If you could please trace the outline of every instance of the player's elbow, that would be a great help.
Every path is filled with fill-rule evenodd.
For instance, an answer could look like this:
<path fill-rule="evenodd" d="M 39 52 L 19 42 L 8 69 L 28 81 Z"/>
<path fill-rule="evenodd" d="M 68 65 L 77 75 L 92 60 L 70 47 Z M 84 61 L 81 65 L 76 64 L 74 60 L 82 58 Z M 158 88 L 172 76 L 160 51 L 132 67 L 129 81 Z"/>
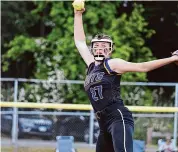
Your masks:
<path fill-rule="evenodd" d="M 82 49 L 87 47 L 86 42 L 84 41 L 79 41 L 81 40 L 74 39 L 75 44 L 78 49 L 81 48 L 82 48 Z"/>
<path fill-rule="evenodd" d="M 74 39 L 74 43 L 77 48 L 77 46 L 78 41 L 75 37 Z"/>

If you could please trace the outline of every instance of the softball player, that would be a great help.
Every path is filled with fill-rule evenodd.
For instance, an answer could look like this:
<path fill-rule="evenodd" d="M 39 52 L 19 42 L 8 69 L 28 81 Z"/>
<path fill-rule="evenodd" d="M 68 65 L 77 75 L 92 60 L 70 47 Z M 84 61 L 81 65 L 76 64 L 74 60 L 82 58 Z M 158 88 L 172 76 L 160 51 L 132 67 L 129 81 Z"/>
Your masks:
<path fill-rule="evenodd" d="M 127 72 L 147 72 L 173 62 L 178 62 L 178 51 L 174 52 L 172 57 L 140 63 L 136 63 L 128 62 L 124 60 L 117 58 L 110 59 L 112 53 L 114 45 L 112 39 L 108 36 L 104 34 L 99 34 L 94 37 L 91 42 L 90 48 L 89 50 L 87 46 L 85 40 L 85 36 L 83 28 L 82 14 L 85 10 L 84 8 L 83 10 L 74 12 L 74 36 L 75 44 L 78 50 L 88 67 L 87 74 L 84 86 L 94 110 L 97 119 L 100 127 L 100 132 L 97 143 L 96 148 L 96 152 L 133 152 L 133 140 L 134 124 L 132 114 L 125 106 L 120 96 L 120 85 L 121 75 Z"/>

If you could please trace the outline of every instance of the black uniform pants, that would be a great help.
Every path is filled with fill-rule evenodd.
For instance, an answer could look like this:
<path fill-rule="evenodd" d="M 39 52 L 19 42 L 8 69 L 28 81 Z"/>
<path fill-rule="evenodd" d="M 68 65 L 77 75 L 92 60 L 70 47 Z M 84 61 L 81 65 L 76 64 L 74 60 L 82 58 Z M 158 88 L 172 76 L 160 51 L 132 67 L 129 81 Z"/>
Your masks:
<path fill-rule="evenodd" d="M 98 111 L 96 116 L 99 123 L 100 129 L 100 133 L 97 142 L 96 148 L 96 152 L 133 152 L 133 139 L 134 125 L 133 121 L 132 114 L 127 108 L 123 106 L 116 105 L 105 109 L 98 113 Z"/>

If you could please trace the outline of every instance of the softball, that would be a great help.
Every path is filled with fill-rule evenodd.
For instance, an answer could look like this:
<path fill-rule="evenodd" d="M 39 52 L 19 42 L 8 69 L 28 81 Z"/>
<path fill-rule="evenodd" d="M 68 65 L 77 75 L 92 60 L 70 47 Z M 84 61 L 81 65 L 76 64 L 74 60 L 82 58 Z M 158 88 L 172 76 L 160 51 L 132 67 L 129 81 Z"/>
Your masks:
<path fill-rule="evenodd" d="M 84 0 L 75 0 L 72 4 L 75 10 L 79 11 L 83 9 L 84 9 Z"/>

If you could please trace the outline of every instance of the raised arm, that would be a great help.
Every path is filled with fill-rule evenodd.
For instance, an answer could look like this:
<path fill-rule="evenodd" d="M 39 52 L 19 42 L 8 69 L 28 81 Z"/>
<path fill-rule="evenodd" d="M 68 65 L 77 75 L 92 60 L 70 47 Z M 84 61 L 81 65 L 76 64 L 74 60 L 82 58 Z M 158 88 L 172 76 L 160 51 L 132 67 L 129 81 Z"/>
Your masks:
<path fill-rule="evenodd" d="M 84 60 L 88 67 L 92 62 L 94 62 L 94 58 L 90 52 L 86 44 L 86 40 L 84 31 L 83 24 L 82 15 L 85 10 L 84 9 L 80 11 L 78 11 L 74 10 L 74 38 L 75 44 L 80 54 Z"/>
<path fill-rule="evenodd" d="M 148 72 L 161 67 L 168 64 L 175 62 L 178 62 L 178 51 L 175 51 L 175 53 L 172 57 L 161 59 L 145 62 L 140 63 L 136 63 L 128 62 L 124 60 L 120 59 L 113 59 L 109 60 L 108 64 L 109 64 L 111 69 L 116 72 L 122 74 L 128 72 Z"/>

